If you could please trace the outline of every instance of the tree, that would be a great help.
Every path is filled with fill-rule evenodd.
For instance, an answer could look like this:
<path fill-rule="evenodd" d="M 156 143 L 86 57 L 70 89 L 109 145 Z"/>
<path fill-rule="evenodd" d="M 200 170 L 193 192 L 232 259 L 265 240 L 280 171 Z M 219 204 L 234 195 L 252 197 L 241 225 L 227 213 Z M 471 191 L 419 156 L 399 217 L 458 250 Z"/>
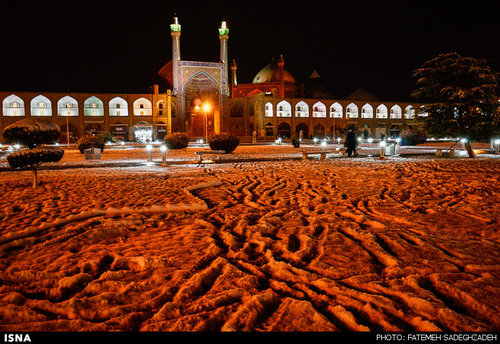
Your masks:
<path fill-rule="evenodd" d="M 23 145 L 28 149 L 23 149 L 15 152 L 7 156 L 7 161 L 12 168 L 17 168 L 29 166 L 33 172 L 33 188 L 37 187 L 38 183 L 37 171 L 40 164 L 48 162 L 56 162 L 60 160 L 64 153 L 63 149 L 40 146 L 46 143 L 55 143 L 60 136 L 60 129 L 58 125 L 46 119 L 23 119 L 12 124 L 6 127 L 3 132 L 3 136 L 7 143 L 15 143 Z"/>
<path fill-rule="evenodd" d="M 413 77 L 417 78 L 418 89 L 412 92 L 412 96 L 425 104 L 422 108 L 419 117 L 423 122 L 426 133 L 438 137 L 454 136 L 468 139 L 465 144 L 469 157 L 476 157 L 470 145 L 471 140 L 477 140 L 482 141 L 487 140 L 496 133 L 500 131 L 500 119 L 498 110 L 498 100 L 496 93 L 498 86 L 498 77 L 488 65 L 486 60 L 470 57 L 463 57 L 457 53 L 441 54 L 425 63 L 413 72 Z"/>

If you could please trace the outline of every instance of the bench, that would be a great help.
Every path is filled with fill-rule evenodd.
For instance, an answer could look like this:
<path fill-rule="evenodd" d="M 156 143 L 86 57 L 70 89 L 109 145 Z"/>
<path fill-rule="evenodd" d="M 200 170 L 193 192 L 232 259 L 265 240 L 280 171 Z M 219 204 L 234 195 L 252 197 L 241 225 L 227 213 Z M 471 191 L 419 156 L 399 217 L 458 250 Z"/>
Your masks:
<path fill-rule="evenodd" d="M 307 159 L 309 155 L 320 155 L 320 160 L 324 160 L 325 159 L 327 154 L 334 154 L 338 153 L 342 156 L 346 155 L 345 154 L 345 147 L 342 147 L 338 148 L 303 148 L 302 151 L 302 159 L 305 160 Z"/>
<path fill-rule="evenodd" d="M 216 155 L 218 160 L 219 158 L 220 160 L 220 155 L 225 154 L 226 154 L 225 151 L 221 150 L 212 150 L 208 151 L 198 151 L 194 152 L 197 156 L 197 160 L 200 164 L 202 161 L 203 154 L 204 155 Z"/>
<path fill-rule="evenodd" d="M 454 156 L 455 150 L 453 149 L 448 150 L 444 149 L 437 149 L 436 152 L 436 156 L 450 156 L 450 157 Z"/>

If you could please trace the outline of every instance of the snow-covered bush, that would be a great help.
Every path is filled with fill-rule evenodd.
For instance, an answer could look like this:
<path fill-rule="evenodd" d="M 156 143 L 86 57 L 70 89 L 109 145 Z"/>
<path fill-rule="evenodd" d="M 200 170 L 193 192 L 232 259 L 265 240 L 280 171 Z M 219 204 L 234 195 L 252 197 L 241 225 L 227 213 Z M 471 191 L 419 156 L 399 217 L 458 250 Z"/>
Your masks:
<path fill-rule="evenodd" d="M 183 133 L 174 133 L 167 135 L 165 138 L 165 143 L 168 149 L 180 149 L 185 148 L 188 146 L 189 142 L 189 136 Z"/>
<path fill-rule="evenodd" d="M 15 168 L 33 165 L 38 165 L 42 163 L 52 162 L 56 162 L 60 160 L 63 156 L 64 152 L 62 149 L 49 147 L 38 147 L 30 149 L 17 151 L 7 156 L 7 161 L 11 167 Z"/>
<path fill-rule="evenodd" d="M 7 143 L 18 144 L 32 148 L 40 144 L 45 144 L 43 143 L 51 144 L 57 142 L 60 136 L 60 129 L 58 125 L 51 121 L 46 119 L 37 119 L 27 118 L 8 125 L 3 132 L 3 136 Z"/>
<path fill-rule="evenodd" d="M 427 140 L 426 134 L 421 130 L 417 129 L 404 129 L 400 134 L 401 141 L 402 145 L 416 145 L 420 143 L 425 143 Z"/>
<path fill-rule="evenodd" d="M 96 135 L 89 134 L 82 136 L 77 142 L 80 153 L 84 154 L 85 149 L 93 148 L 97 148 L 101 149 L 101 153 L 103 151 L 105 146 L 104 137 L 101 135 Z"/>
<path fill-rule="evenodd" d="M 210 148 L 213 150 L 223 150 L 227 153 L 230 153 L 236 149 L 239 144 L 239 139 L 235 136 L 230 134 L 226 134 L 222 133 L 223 134 L 218 134 L 214 136 L 210 139 Z"/>
<path fill-rule="evenodd" d="M 45 143 L 55 143 L 60 136 L 60 129 L 58 125 L 46 119 L 23 119 L 8 126 L 4 129 L 3 136 L 7 142 L 21 144 L 29 148 L 17 151 L 7 156 L 7 161 L 12 168 L 19 168 L 29 166 L 33 172 L 33 187 L 38 186 L 37 170 L 40 164 L 50 162 L 56 162 L 60 160 L 64 153 L 63 149 L 39 146 Z"/>

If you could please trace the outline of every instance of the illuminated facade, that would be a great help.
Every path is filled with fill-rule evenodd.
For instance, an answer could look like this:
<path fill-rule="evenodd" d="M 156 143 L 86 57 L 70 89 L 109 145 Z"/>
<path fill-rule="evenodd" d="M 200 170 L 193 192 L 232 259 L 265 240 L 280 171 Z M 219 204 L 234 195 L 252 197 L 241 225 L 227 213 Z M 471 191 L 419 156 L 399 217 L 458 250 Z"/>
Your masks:
<path fill-rule="evenodd" d="M 238 83 L 236 62 L 229 63 L 228 56 L 229 29 L 223 21 L 218 29 L 220 45 L 220 54 L 217 62 L 210 62 L 182 60 L 180 46 L 181 28 L 178 19 L 174 17 L 174 22 L 170 25 L 172 41 L 172 59 L 158 72 L 172 87 L 164 93 L 160 93 L 157 84 L 151 94 L 73 93 L 0 92 L 2 111 L 0 118 L 0 129 L 24 117 L 49 117 L 61 127 L 61 142 L 66 142 L 68 130 L 72 141 L 86 133 L 109 132 L 120 140 L 145 142 L 163 138 L 167 134 L 173 132 L 185 132 L 194 140 L 222 132 L 227 132 L 239 136 L 242 141 L 250 141 L 255 133 L 259 139 L 273 140 L 278 136 L 289 138 L 294 137 L 330 137 L 340 135 L 340 129 L 353 125 L 363 137 L 397 136 L 405 128 L 414 124 L 413 120 L 421 104 L 402 102 L 381 101 L 365 90 L 357 90 L 344 99 L 335 99 L 326 94 L 315 93 L 299 87 L 294 77 L 286 70 L 283 56 L 265 67 L 256 74 L 251 83 Z M 310 77 L 319 81 L 319 75 L 316 71 Z"/>
<path fill-rule="evenodd" d="M 150 141 L 163 138 L 168 130 L 167 94 L 158 92 L 158 87 L 155 85 L 153 94 L 77 93 L 61 93 L 49 92 L 41 94 L 33 92 L 0 92 L 0 98 L 2 102 L 2 116 L 0 116 L 0 129 L 25 117 L 40 117 L 49 118 L 60 126 L 62 134 L 60 142 L 66 142 L 68 128 L 71 137 L 70 142 L 87 133 L 96 133 L 109 132 L 120 140 L 129 141 Z M 171 105 L 171 118 L 176 118 L 176 102 Z"/>

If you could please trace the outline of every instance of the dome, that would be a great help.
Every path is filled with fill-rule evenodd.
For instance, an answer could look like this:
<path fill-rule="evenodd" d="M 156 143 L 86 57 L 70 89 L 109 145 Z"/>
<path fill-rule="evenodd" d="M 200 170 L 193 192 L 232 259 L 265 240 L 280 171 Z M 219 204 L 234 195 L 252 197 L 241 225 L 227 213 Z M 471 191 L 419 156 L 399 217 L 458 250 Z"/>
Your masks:
<path fill-rule="evenodd" d="M 279 67 L 277 63 L 271 63 L 258 72 L 254 78 L 253 83 L 279 82 Z M 283 75 L 285 83 L 295 83 L 295 80 L 291 74 L 285 69 L 283 69 Z"/>

